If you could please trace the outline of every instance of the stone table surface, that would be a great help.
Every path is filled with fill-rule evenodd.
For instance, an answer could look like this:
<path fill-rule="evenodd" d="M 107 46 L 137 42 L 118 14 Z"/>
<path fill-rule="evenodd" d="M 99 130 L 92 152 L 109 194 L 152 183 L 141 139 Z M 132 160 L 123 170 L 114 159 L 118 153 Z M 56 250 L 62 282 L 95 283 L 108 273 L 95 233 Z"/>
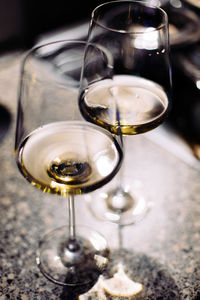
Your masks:
<path fill-rule="evenodd" d="M 127 273 L 132 280 L 142 283 L 144 287 L 142 296 L 130 297 L 112 297 L 116 299 L 200 299 L 200 169 L 193 168 L 171 153 L 148 138 L 144 134 L 128 138 L 125 171 L 127 182 L 142 182 L 142 191 L 146 200 L 153 203 L 151 210 L 140 223 L 119 229 L 117 225 L 111 223 L 98 220 L 91 214 L 84 196 L 80 196 L 77 200 L 77 223 L 84 224 L 96 229 L 105 236 L 111 249 L 111 268 L 121 262 L 126 266 Z M 39 271 L 35 262 L 35 254 L 39 239 L 46 233 L 59 226 L 65 225 L 67 221 L 67 206 L 66 199 L 57 196 L 44 194 L 30 185 L 20 174 L 15 163 L 14 152 L 14 141 L 17 100 L 17 94 L 19 79 L 21 53 L 17 52 L 2 58 L 0 62 L 0 102 L 11 114 L 11 123 L 8 131 L 0 143 L 0 235 L 0 300 L 11 299 L 72 299 L 71 292 L 48 281 Z M 95 287 L 80 297 L 82 299 L 113 299 L 109 295 L 101 295 L 97 293 Z M 119 230 L 122 236 L 123 244 L 123 249 L 119 249 Z M 90 196 L 95 197 L 96 193 Z"/>

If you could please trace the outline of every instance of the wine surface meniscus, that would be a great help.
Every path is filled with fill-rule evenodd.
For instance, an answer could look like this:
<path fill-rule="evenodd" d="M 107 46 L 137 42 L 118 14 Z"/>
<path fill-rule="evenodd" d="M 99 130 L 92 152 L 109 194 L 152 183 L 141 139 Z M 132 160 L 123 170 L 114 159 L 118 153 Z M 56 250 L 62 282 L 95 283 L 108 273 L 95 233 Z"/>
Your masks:
<path fill-rule="evenodd" d="M 112 79 L 107 79 L 91 84 L 82 94 L 79 100 L 79 104 L 81 112 L 85 119 L 89 121 L 105 128 L 114 134 L 119 134 L 119 132 L 124 135 L 132 135 L 145 132 L 155 128 L 163 121 L 168 110 L 168 98 L 163 88 L 152 81 L 139 77 L 128 75 L 117 75 Z"/>
<path fill-rule="evenodd" d="M 17 152 L 17 164 L 24 177 L 31 183 L 45 192 L 64 195 L 80 194 L 94 190 L 106 183 L 115 175 L 119 168 L 122 158 L 122 151 L 119 145 L 110 133 L 99 127 L 85 121 L 68 121 L 64 122 L 58 122 L 47 124 L 35 130 L 24 140 Z"/>

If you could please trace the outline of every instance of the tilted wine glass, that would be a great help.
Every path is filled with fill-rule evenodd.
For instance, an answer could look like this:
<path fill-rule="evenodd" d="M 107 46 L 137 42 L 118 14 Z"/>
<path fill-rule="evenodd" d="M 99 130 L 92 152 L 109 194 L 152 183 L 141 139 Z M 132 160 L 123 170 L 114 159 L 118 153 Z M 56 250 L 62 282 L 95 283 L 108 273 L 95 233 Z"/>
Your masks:
<path fill-rule="evenodd" d="M 94 9 L 92 13 L 88 36 L 88 42 L 94 42 L 107 48 L 112 54 L 114 62 L 113 65 L 113 74 L 111 80 L 103 80 L 90 84 L 86 85 L 87 79 L 87 73 L 83 66 L 81 91 L 79 103 L 81 111 L 85 119 L 107 129 L 115 135 L 117 134 L 115 120 L 110 124 L 110 99 L 115 98 L 117 108 L 120 120 L 121 131 L 123 135 L 123 142 L 126 136 L 134 135 L 146 132 L 155 128 L 163 122 L 167 115 L 170 105 L 171 79 L 171 72 L 169 52 L 168 23 L 167 15 L 161 8 L 152 6 L 146 2 L 140 1 L 112 1 L 101 5 Z M 145 216 L 149 209 L 149 203 L 142 194 L 136 195 L 134 189 L 134 185 L 128 183 L 128 179 L 132 180 L 132 176 L 125 177 L 121 168 L 120 173 L 120 181 L 117 186 L 99 195 L 100 200 L 96 197 L 90 201 L 90 207 L 96 217 L 125 225 L 131 224 L 136 222 Z M 131 160 L 127 163 L 125 158 L 124 166 L 128 168 Z M 127 155 L 126 146 L 124 150 Z"/>
<path fill-rule="evenodd" d="M 40 241 L 37 262 L 41 271 L 49 280 L 61 285 L 79 285 L 86 284 L 94 280 L 107 264 L 109 251 L 106 241 L 100 234 L 84 226 L 76 226 L 75 219 L 74 197 L 78 198 L 80 194 L 87 193 L 99 188 L 113 178 L 120 166 L 123 154 L 121 146 L 109 132 L 84 120 L 80 113 L 78 103 L 78 97 L 81 69 L 86 43 L 79 41 L 59 41 L 40 46 L 33 49 L 28 53 L 23 62 L 19 97 L 15 152 L 17 165 L 23 176 L 33 185 L 45 192 L 64 196 L 68 198 L 69 225 L 58 228 L 48 234 Z M 103 65 L 109 65 L 109 56 L 100 48 L 90 43 L 87 47 L 90 56 L 87 61 L 88 75 L 91 69 L 96 73 L 91 76 L 100 78 L 105 75 Z"/>

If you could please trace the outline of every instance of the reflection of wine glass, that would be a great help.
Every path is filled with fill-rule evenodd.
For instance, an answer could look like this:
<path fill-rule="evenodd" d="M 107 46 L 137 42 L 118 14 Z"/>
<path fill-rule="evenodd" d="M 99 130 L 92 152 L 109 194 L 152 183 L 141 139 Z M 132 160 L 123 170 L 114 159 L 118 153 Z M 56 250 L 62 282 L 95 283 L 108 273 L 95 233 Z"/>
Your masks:
<path fill-rule="evenodd" d="M 69 225 L 57 229 L 46 235 L 40 243 L 37 262 L 41 271 L 49 280 L 62 285 L 77 285 L 89 283 L 103 270 L 108 261 L 108 250 L 106 242 L 102 236 L 86 227 L 77 227 L 75 223 L 75 217 L 74 196 L 95 190 L 111 180 L 118 170 L 122 159 L 122 150 L 114 137 L 107 131 L 100 127 L 85 121 L 80 114 L 78 104 L 78 95 L 80 75 L 85 46 L 85 42 L 77 41 L 61 41 L 48 44 L 35 48 L 29 52 L 23 63 L 19 101 L 15 151 L 17 164 L 24 177 L 33 185 L 45 192 L 64 196 L 68 198 Z M 101 77 L 101 70 L 100 65 L 108 63 L 107 57 L 103 50 L 93 45 L 89 45 L 90 58 L 87 62 L 88 72 L 91 68 Z M 98 59 L 98 64 L 93 63 Z"/>
<path fill-rule="evenodd" d="M 118 128 L 114 120 L 110 124 L 110 103 L 115 99 L 116 106 L 118 111 L 121 131 L 124 136 L 133 135 L 146 132 L 153 129 L 162 123 L 166 116 L 169 108 L 169 96 L 171 84 L 171 78 L 169 54 L 168 27 L 168 21 L 166 13 L 160 8 L 149 5 L 145 2 L 139 1 L 113 1 L 101 5 L 94 9 L 92 14 L 88 36 L 88 42 L 94 42 L 107 48 L 113 55 L 114 62 L 112 78 L 102 78 L 102 80 L 95 83 L 88 80 L 84 64 L 82 76 L 81 94 L 79 102 L 82 114 L 89 121 L 107 129 L 116 136 Z M 125 182 L 123 175 L 120 170 L 120 183 L 113 189 L 106 191 L 101 200 L 96 198 L 91 200 L 90 206 L 96 216 L 105 219 L 125 225 L 132 224 L 145 215 L 149 208 L 147 201 L 142 196 L 138 197 L 134 195 L 134 189 Z M 86 51 L 86 62 L 88 56 Z"/>

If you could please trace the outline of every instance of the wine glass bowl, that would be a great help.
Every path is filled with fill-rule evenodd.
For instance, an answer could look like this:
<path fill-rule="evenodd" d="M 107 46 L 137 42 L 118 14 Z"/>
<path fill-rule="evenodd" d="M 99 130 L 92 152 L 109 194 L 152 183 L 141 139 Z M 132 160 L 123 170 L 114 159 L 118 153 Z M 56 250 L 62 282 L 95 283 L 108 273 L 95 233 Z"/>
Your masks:
<path fill-rule="evenodd" d="M 120 115 L 120 127 L 122 135 L 132 135 L 145 132 L 153 129 L 162 123 L 168 110 L 168 98 L 163 88 L 159 85 L 149 80 L 143 78 L 123 75 L 118 75 L 111 80 L 109 79 L 99 86 L 99 82 L 92 84 L 88 89 L 82 97 L 85 99 L 80 101 L 81 110 L 86 119 L 105 128 L 114 134 L 118 134 L 118 128 L 114 119 L 111 124 L 108 106 L 109 108 L 112 97 L 116 105 Z"/>
<path fill-rule="evenodd" d="M 115 136 L 119 134 L 123 136 L 123 144 L 125 155 L 125 166 L 128 153 L 126 146 L 126 140 L 129 136 L 147 132 L 154 129 L 162 123 L 166 118 L 170 108 L 171 80 L 171 71 L 169 49 L 169 43 L 168 20 L 167 15 L 163 9 L 153 6 L 149 3 L 142 1 L 122 1 L 113 1 L 102 4 L 95 8 L 92 13 L 88 35 L 88 43 L 95 43 L 108 49 L 112 55 L 113 60 L 111 70 L 104 73 L 109 75 L 93 82 L 89 80 L 83 63 L 82 81 L 87 82 L 87 86 L 81 83 L 81 91 L 79 99 L 80 110 L 86 120 L 99 126 L 105 128 Z M 140 219 L 145 216 L 151 206 L 151 202 L 145 201 L 143 196 L 137 196 L 132 185 L 127 186 L 122 168 L 119 173 L 119 181 L 115 188 L 105 192 L 104 197 L 99 199 L 92 199 L 90 205 L 91 209 L 96 216 L 104 220 L 111 220 L 105 216 L 112 216 L 112 219 L 123 225 L 128 225 L 137 222 L 140 213 Z M 117 112 L 117 118 L 112 118 L 112 109 L 115 117 Z M 90 55 L 86 50 L 85 59 Z M 138 215 L 138 204 L 141 209 Z"/>
<path fill-rule="evenodd" d="M 47 124 L 32 132 L 23 142 L 19 151 L 17 163 L 22 173 L 30 183 L 36 186 L 46 192 L 63 195 L 80 194 L 91 191 L 101 186 L 114 176 L 113 172 L 117 172 L 116 168 L 119 162 L 120 158 L 119 154 L 120 148 L 115 139 L 107 132 L 85 122 L 81 121 L 60 121 Z M 104 164 L 102 167 L 102 161 Z"/>
<path fill-rule="evenodd" d="M 109 251 L 107 243 L 102 235 L 82 225 L 76 226 L 74 198 L 78 199 L 79 195 L 96 190 L 111 180 L 119 170 L 123 156 L 122 149 L 116 138 L 106 130 L 84 120 L 79 110 L 78 99 L 81 70 L 86 46 L 91 55 L 87 62 L 88 70 L 92 69 L 101 79 L 101 65 L 107 65 L 107 54 L 98 46 L 81 41 L 58 41 L 39 46 L 30 50 L 24 59 L 22 65 L 16 132 L 15 154 L 17 164 L 21 173 L 31 184 L 44 192 L 67 197 L 68 201 L 68 225 L 56 229 L 46 235 L 40 242 L 36 261 L 41 271 L 48 279 L 57 284 L 73 286 L 88 284 L 96 279 L 105 267 L 108 261 Z"/>

